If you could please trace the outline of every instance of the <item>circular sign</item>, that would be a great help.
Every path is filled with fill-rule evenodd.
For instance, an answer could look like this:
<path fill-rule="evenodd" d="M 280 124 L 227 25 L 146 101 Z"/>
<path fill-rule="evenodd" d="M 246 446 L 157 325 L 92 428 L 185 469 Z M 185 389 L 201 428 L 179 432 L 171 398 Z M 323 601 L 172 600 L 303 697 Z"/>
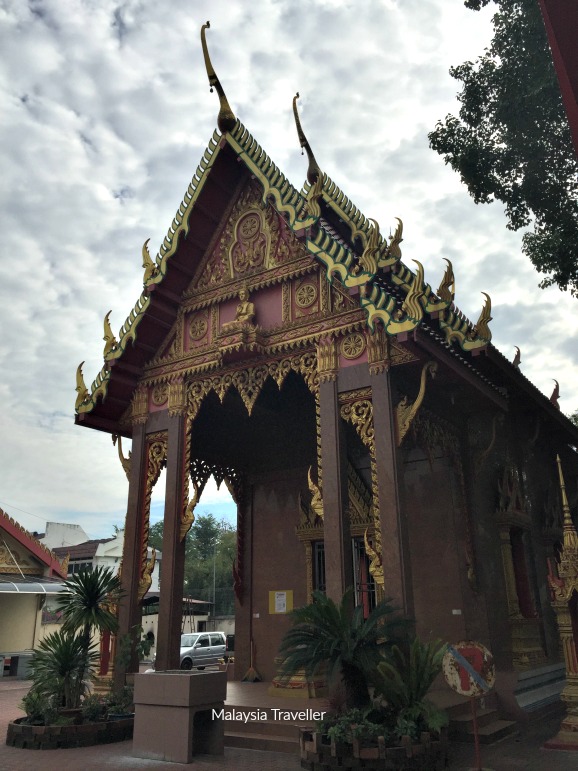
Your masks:
<path fill-rule="evenodd" d="M 448 644 L 443 660 L 442 665 L 445 678 L 449 686 L 459 694 L 472 697 L 483 695 L 490 691 L 495 681 L 495 668 L 491 652 L 481 643 L 470 641 L 462 641 L 454 645 Z"/>

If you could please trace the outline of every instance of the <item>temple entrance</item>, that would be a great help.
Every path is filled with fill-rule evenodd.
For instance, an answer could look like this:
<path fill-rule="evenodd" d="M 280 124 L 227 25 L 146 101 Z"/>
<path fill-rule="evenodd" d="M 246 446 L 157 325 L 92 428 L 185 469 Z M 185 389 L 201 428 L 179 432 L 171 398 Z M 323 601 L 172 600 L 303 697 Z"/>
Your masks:
<path fill-rule="evenodd" d="M 306 556 L 296 536 L 296 528 L 299 522 L 300 496 L 308 490 L 308 469 L 316 464 L 316 436 L 315 399 L 300 375 L 291 371 L 280 388 L 271 378 L 265 380 L 250 414 L 237 389 L 229 389 L 221 403 L 214 391 L 206 396 L 193 423 L 191 433 L 191 468 L 197 463 L 215 469 L 224 476 L 224 482 L 234 490 L 237 503 L 237 553 L 232 578 L 235 588 L 235 632 L 236 676 L 241 678 L 250 665 L 252 644 L 254 664 L 265 681 L 275 675 L 274 659 L 280 640 L 289 625 L 287 615 L 271 604 L 270 597 L 284 595 L 287 609 L 307 603 Z"/>

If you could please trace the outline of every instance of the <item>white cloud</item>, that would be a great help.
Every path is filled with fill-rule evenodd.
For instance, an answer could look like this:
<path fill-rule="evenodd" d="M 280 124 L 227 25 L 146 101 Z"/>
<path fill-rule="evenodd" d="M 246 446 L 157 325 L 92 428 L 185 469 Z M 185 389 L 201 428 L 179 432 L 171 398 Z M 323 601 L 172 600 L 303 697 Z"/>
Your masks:
<path fill-rule="evenodd" d="M 454 261 L 460 307 L 475 320 L 481 307 L 481 289 L 492 294 L 495 342 L 511 357 L 514 344 L 522 348 L 522 370 L 548 395 L 555 377 L 560 381 L 565 412 L 577 409 L 572 387 L 578 375 L 576 340 L 568 337 L 568 321 L 575 313 L 575 302 L 557 290 L 538 291 L 539 277 L 520 253 L 520 235 L 508 232 L 499 205 L 476 207 L 457 178 L 427 146 L 427 132 L 455 106 L 456 83 L 447 75 L 448 66 L 476 56 L 488 42 L 490 12 L 475 14 L 445 0 L 373 0 L 362 5 L 345 0 L 257 0 L 251 5 L 217 0 L 150 2 L 135 0 L 45 0 L 41 3 L 4 0 L 0 9 L 2 199 L 0 312 L 3 334 L 0 339 L 2 420 L 0 505 L 34 530 L 46 519 L 76 521 L 94 536 L 108 535 L 124 516 L 128 486 L 109 436 L 73 426 L 75 370 L 82 359 L 88 384 L 102 364 L 102 319 L 110 308 L 113 330 L 121 326 L 141 291 L 140 246 L 150 236 L 152 253 L 159 247 L 216 124 L 217 96 L 209 93 L 199 39 L 200 25 L 210 18 L 208 37 L 213 62 L 236 114 L 298 188 L 305 178 L 306 161 L 300 154 L 291 111 L 291 97 L 299 90 L 303 126 L 321 166 L 366 215 L 377 218 L 386 233 L 397 215 L 405 221 L 404 259 L 424 261 L 427 279 L 436 287 L 447 256 Z M 208 505 L 221 505 L 225 493 L 207 489 Z"/>

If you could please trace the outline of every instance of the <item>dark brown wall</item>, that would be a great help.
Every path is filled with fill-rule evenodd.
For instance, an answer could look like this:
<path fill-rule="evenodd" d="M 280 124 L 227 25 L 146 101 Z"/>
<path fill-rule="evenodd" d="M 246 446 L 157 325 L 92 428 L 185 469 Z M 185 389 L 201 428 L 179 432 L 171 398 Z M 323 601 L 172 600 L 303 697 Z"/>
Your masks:
<path fill-rule="evenodd" d="M 432 465 L 419 449 L 408 454 L 404 465 L 405 501 L 408 524 L 416 624 L 416 632 L 425 639 L 440 637 L 445 640 L 457 642 L 465 637 L 464 606 L 459 560 L 463 560 L 464 548 L 455 531 L 452 495 L 452 471 L 448 461 L 441 457 L 434 458 Z M 462 610 L 461 615 L 452 614 L 452 610 Z"/>
<path fill-rule="evenodd" d="M 289 617 L 269 614 L 269 592 L 292 590 L 295 608 L 307 603 L 305 548 L 294 533 L 299 520 L 298 492 L 307 493 L 307 468 L 276 473 L 272 472 L 252 475 L 253 552 L 251 561 L 250 534 L 246 539 L 246 560 L 247 570 L 252 572 L 254 590 L 246 592 L 243 606 L 237 610 L 236 631 L 236 676 L 242 678 L 250 664 L 250 639 L 254 640 L 254 666 L 264 680 L 271 680 L 276 674 L 275 658 L 281 638 L 290 626 Z"/>

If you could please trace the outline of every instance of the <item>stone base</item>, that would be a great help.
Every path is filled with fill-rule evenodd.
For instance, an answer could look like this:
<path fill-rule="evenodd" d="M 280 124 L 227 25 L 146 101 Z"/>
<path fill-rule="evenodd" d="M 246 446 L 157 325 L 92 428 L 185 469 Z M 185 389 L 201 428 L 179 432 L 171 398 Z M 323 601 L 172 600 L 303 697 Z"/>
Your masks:
<path fill-rule="evenodd" d="M 569 714 L 563 720 L 558 734 L 550 740 L 543 745 L 547 749 L 552 749 L 578 751 L 578 714 Z"/>

